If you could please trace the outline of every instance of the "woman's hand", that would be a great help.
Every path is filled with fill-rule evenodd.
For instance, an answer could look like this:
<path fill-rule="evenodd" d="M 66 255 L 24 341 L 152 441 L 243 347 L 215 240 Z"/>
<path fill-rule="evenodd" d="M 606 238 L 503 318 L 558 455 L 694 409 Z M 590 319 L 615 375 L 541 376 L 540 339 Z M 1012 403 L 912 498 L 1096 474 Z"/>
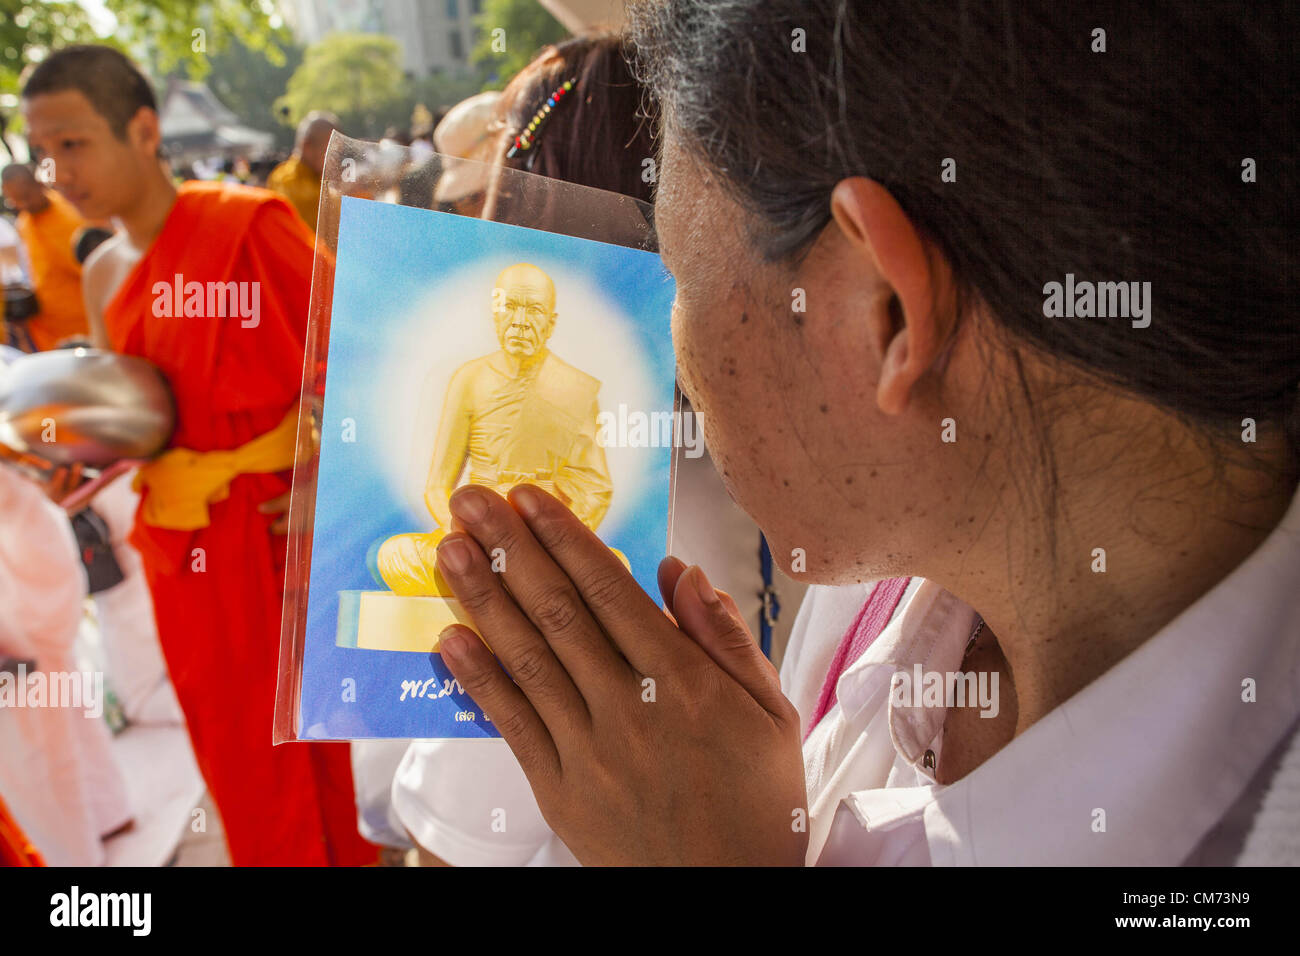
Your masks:
<path fill-rule="evenodd" d="M 470 629 L 455 624 L 441 635 L 442 659 L 499 730 L 518 758 L 549 825 L 584 864 L 803 864 L 806 844 L 806 797 L 797 712 L 781 692 L 777 675 L 744 627 L 733 601 L 720 599 L 698 567 L 684 570 L 676 559 L 664 559 L 658 579 L 675 622 L 658 608 L 606 546 L 554 497 L 527 485 L 511 489 L 509 502 L 484 487 L 465 486 L 451 497 L 454 531 L 439 544 L 438 567 L 505 670 Z"/>

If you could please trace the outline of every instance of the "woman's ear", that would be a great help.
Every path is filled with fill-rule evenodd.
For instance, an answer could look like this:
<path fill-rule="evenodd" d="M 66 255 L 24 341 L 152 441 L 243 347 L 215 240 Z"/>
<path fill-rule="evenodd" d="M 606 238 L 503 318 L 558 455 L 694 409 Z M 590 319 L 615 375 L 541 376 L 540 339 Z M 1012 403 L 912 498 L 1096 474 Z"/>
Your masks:
<path fill-rule="evenodd" d="M 892 196 L 879 183 L 864 177 L 853 177 L 839 182 L 831 194 L 831 214 L 851 246 L 861 254 L 864 266 L 874 270 L 884 288 L 869 312 L 872 338 L 882 356 L 877 401 L 883 413 L 897 415 L 905 410 L 915 387 L 938 358 L 950 329 L 942 325 L 933 307 L 933 278 L 925 247 L 912 224 Z"/>

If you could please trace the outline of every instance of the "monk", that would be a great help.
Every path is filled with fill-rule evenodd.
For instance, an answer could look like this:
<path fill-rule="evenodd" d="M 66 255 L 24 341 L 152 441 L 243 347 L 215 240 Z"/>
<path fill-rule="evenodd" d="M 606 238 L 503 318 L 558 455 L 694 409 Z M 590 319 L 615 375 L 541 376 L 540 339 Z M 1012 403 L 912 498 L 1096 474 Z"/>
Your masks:
<path fill-rule="evenodd" d="M 141 501 L 130 540 L 141 553 L 164 655 L 186 719 L 197 760 L 223 821 L 234 865 L 348 865 L 374 862 L 378 852 L 357 834 L 348 744 L 271 745 L 285 554 L 281 531 L 291 475 L 312 262 L 313 236 L 285 201 L 271 193 L 230 184 L 171 183 L 157 159 L 161 132 L 150 84 L 123 54 L 102 46 L 75 46 L 54 52 L 34 69 L 21 95 L 33 154 L 54 161 L 57 185 L 89 219 L 116 218 L 121 231 L 97 249 L 85 266 L 85 289 L 92 336 L 97 345 L 148 359 L 164 371 L 176 399 L 177 423 L 170 450 L 140 470 Z"/>
<path fill-rule="evenodd" d="M 603 448 L 596 441 L 600 381 L 561 360 L 546 346 L 557 322 L 555 285 L 546 273 L 530 263 L 517 263 L 500 272 L 493 289 L 493 320 L 500 350 L 468 362 L 457 370 L 448 387 L 425 495 L 426 505 L 442 529 L 450 528 L 451 515 L 447 503 L 468 460 L 470 482 L 487 485 L 504 494 L 512 485 L 527 480 L 558 496 L 588 527 L 597 528 L 609 508 L 613 488 Z"/>
<path fill-rule="evenodd" d="M 560 498 L 582 522 L 595 531 L 611 506 L 613 487 L 604 450 L 597 441 L 600 381 L 563 361 L 546 346 L 557 322 L 555 286 L 549 275 L 531 263 L 515 263 L 498 274 L 492 292 L 492 317 L 500 349 L 465 363 L 453 374 L 446 393 L 425 492 L 425 504 L 438 526 L 434 532 L 399 534 L 385 541 L 378 554 L 379 573 L 389 588 L 400 594 L 450 596 L 433 564 L 437 544 L 451 527 L 450 497 L 467 470 L 466 481 L 487 486 L 504 495 L 516 483 L 529 482 Z"/>
<path fill-rule="evenodd" d="M 284 196 L 293 206 L 303 221 L 314 229 L 316 225 L 322 174 L 329 140 L 332 132 L 339 128 L 337 119 L 331 113 L 312 111 L 300 123 L 296 132 L 295 150 L 291 157 L 274 168 L 267 179 L 267 188 Z"/>
<path fill-rule="evenodd" d="M 30 267 L 32 287 L 41 311 L 25 323 L 36 350 L 54 349 L 63 340 L 87 335 L 87 319 L 83 303 L 81 266 L 75 257 L 73 241 L 86 224 L 71 203 L 39 181 L 29 166 L 11 163 L 0 174 L 0 181 L 6 201 L 19 212 L 16 226 L 26 251 Z"/>

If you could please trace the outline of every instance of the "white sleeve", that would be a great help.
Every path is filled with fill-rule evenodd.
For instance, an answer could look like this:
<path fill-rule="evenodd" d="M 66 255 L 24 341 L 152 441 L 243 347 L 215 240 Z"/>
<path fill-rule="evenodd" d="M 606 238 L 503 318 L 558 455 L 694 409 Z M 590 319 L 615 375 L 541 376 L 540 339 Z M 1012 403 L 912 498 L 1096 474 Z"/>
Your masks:
<path fill-rule="evenodd" d="M 0 641 L 6 654 L 39 658 L 42 654 L 65 653 L 76 640 L 88 584 L 69 519 L 62 509 L 50 502 L 37 485 L 8 468 L 0 466 Z"/>
<path fill-rule="evenodd" d="M 411 847 L 411 842 L 396 815 L 392 802 L 393 781 L 410 741 L 396 740 L 367 740 L 354 740 L 350 746 L 355 799 L 358 816 L 358 830 L 365 839 L 382 846 L 406 849 Z"/>
<path fill-rule="evenodd" d="M 400 821 L 418 843 L 435 856 L 455 866 L 518 866 L 568 855 L 543 818 L 523 772 L 505 740 L 497 739 L 456 739 L 412 741 L 393 780 L 392 805 Z"/>

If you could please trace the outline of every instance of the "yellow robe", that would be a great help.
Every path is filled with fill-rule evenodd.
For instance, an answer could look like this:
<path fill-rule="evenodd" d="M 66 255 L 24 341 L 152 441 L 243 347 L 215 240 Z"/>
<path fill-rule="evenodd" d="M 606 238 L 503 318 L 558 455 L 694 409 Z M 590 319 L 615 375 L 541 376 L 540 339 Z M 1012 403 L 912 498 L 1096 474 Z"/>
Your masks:
<path fill-rule="evenodd" d="M 306 224 L 314 230 L 317 224 L 317 215 L 322 179 L 296 156 L 291 157 L 273 169 L 267 180 L 267 188 L 284 196 L 292 205 Z"/>
<path fill-rule="evenodd" d="M 490 487 L 503 494 L 516 484 L 528 481 L 561 498 L 588 527 L 595 529 L 606 514 L 612 497 L 612 485 L 604 451 L 597 441 L 599 380 L 571 366 L 546 349 L 541 360 L 513 376 L 501 351 L 465 363 L 455 374 L 447 390 L 425 500 L 442 527 L 446 527 L 446 500 L 468 463 L 468 481 Z"/>
<path fill-rule="evenodd" d="M 426 504 L 440 527 L 429 534 L 409 533 L 388 538 L 377 554 L 380 576 L 394 593 L 406 596 L 453 596 L 449 587 L 435 568 L 437 543 L 450 527 L 448 499 L 468 469 L 467 482 L 488 486 L 503 495 L 517 483 L 532 483 L 559 497 L 593 531 L 606 515 L 612 499 L 612 484 L 603 447 L 597 442 L 600 380 L 572 367 L 545 349 L 541 359 L 515 376 L 501 351 L 468 362 L 454 373 L 446 394 L 426 492 Z"/>

